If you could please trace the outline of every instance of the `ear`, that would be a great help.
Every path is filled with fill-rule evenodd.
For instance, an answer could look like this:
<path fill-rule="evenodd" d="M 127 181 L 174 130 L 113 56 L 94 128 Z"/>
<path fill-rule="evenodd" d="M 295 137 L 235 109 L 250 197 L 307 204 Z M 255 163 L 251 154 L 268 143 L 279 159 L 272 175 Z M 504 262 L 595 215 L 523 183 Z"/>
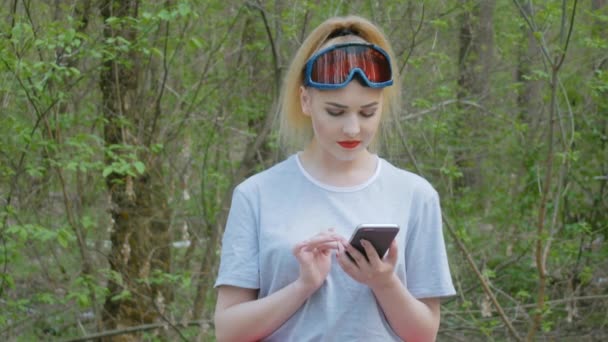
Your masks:
<path fill-rule="evenodd" d="M 302 111 L 306 116 L 310 116 L 312 111 L 311 110 L 312 106 L 311 101 L 311 95 L 308 89 L 303 86 L 300 86 L 300 101 L 302 109 Z"/>

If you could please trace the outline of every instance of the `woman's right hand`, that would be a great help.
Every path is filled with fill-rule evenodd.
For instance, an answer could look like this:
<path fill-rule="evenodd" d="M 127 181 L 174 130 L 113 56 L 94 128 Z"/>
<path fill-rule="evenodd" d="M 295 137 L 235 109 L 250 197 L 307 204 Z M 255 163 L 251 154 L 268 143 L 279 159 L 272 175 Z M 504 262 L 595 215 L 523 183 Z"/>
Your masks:
<path fill-rule="evenodd" d="M 217 340 L 238 341 L 260 340 L 268 336 L 286 322 L 324 282 L 330 270 L 332 254 L 331 249 L 337 250 L 339 238 L 331 229 L 316 235 L 309 239 L 296 244 L 293 248 L 293 253 L 297 259 L 300 267 L 300 274 L 296 281 L 266 296 L 259 298 L 259 290 L 226 285 L 219 286 L 215 317 L 215 324 Z M 251 319 L 251 317 L 264 317 L 263 322 Z"/>
<path fill-rule="evenodd" d="M 293 249 L 293 253 L 300 265 L 300 274 L 297 281 L 312 293 L 322 285 L 326 278 L 331 268 L 331 251 L 338 249 L 340 237 L 333 232 L 333 228 L 316 235 L 309 239 L 296 244 Z"/>

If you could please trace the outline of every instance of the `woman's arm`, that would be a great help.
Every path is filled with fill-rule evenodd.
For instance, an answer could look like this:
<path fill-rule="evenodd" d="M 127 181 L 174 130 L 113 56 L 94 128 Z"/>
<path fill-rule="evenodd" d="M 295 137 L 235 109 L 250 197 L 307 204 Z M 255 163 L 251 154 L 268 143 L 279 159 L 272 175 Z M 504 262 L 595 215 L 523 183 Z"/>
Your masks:
<path fill-rule="evenodd" d="M 428 341 L 434 341 L 439 327 L 440 319 L 440 301 L 436 298 L 431 298 L 418 300 L 411 294 L 394 273 L 398 255 L 397 242 L 393 242 L 384 260 L 380 259 L 372 245 L 363 239 L 362 244 L 370 261 L 346 241 L 339 245 L 338 260 L 343 269 L 354 279 L 369 286 L 372 290 L 388 321 L 395 333 L 407 342 Z M 343 251 L 347 250 L 356 262 L 351 261 Z"/>
<path fill-rule="evenodd" d="M 376 298 L 382 309 L 390 325 L 398 336 L 408 342 L 427 341 L 435 341 L 440 321 L 440 300 L 436 298 L 417 299 L 413 297 L 397 277 L 395 276 L 391 282 L 382 286 L 378 286 L 372 289 Z"/>
<path fill-rule="evenodd" d="M 296 281 L 267 297 L 257 299 L 257 290 L 228 286 L 219 287 L 215 316 L 215 329 L 217 341 L 256 341 L 269 335 L 283 324 L 306 300 L 314 290 L 298 281 Z"/>
<path fill-rule="evenodd" d="M 217 341 L 256 341 L 269 335 L 277 329 L 295 313 L 303 304 L 324 282 L 330 269 L 331 263 L 331 249 L 337 249 L 339 237 L 331 231 L 318 234 L 309 240 L 296 244 L 293 249 L 293 253 L 300 265 L 300 272 L 297 280 L 278 291 L 259 299 L 257 290 L 225 285 L 219 287 L 215 316 L 215 324 Z"/>

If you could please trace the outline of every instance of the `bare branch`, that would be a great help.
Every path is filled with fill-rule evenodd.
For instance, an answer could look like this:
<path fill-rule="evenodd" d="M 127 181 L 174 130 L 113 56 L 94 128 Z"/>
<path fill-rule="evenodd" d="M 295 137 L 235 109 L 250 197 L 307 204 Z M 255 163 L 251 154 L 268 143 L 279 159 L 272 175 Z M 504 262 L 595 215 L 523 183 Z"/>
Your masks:
<path fill-rule="evenodd" d="M 578 0 L 575 0 L 574 2 L 572 16 L 571 14 L 569 29 L 567 37 L 560 57 L 558 63 L 553 67 L 559 70 L 560 69 L 565 58 L 566 54 L 568 50 L 570 40 L 574 25 L 574 21 L 576 13 L 577 3 L 578 5 Z M 563 11 L 565 12 L 565 5 Z M 564 4 L 567 2 L 564 0 Z"/>
<path fill-rule="evenodd" d="M 81 337 L 66 340 L 63 342 L 79 342 L 95 340 L 100 338 L 109 337 L 132 333 L 152 330 L 165 328 L 167 324 L 166 322 L 160 322 L 156 323 L 153 323 L 119 329 L 110 330 Z M 205 326 L 207 325 L 211 326 L 212 322 L 205 320 L 198 320 L 194 321 L 190 321 L 182 325 L 185 327 L 196 326 Z"/>
<path fill-rule="evenodd" d="M 262 6 L 259 0 L 256 0 L 255 4 L 248 2 L 248 5 L 256 9 L 260 12 L 271 48 L 273 60 L 273 64 L 275 73 L 275 82 L 274 86 L 275 94 L 277 97 L 278 95 L 280 84 L 280 71 L 278 57 L 278 53 L 275 40 L 271 31 L 269 23 L 267 18 L 265 9 Z"/>
<path fill-rule="evenodd" d="M 155 108 L 154 117 L 152 121 L 152 125 L 147 138 L 147 146 L 151 146 L 153 137 L 154 137 L 158 120 L 162 112 L 161 101 L 163 97 L 168 76 L 168 65 L 167 59 L 168 45 L 170 25 L 170 21 L 166 21 L 165 25 L 165 29 L 163 51 L 162 61 L 163 71 L 163 76 L 158 95 L 157 95 L 155 103 Z M 165 1 L 165 7 L 169 7 L 170 1 Z"/>
<path fill-rule="evenodd" d="M 471 254 L 462 240 L 458 235 L 456 231 L 446 215 L 442 212 L 443 221 L 448 231 L 455 242 L 458 248 L 465 257 L 468 264 L 475 274 L 481 285 L 484 291 L 489 298 L 496 309 L 501 319 L 507 328 L 512 337 L 517 341 L 523 341 L 502 308 L 486 279 L 477 266 Z M 415 170 L 419 175 L 423 175 L 422 171 L 418 165 L 412 152 L 408 145 L 407 145 L 405 137 L 398 124 L 398 132 L 400 135 L 400 139 L 413 163 Z"/>
<path fill-rule="evenodd" d="M 422 13 L 421 13 L 419 22 L 417 28 L 415 29 L 411 39 L 410 47 L 409 48 L 408 53 L 399 70 L 400 75 L 403 71 L 403 70 L 409 61 L 416 45 L 416 39 L 421 30 L 423 22 L 424 22 L 425 14 L 425 5 L 423 1 L 422 6 Z"/>
<path fill-rule="evenodd" d="M 521 15 L 528 25 L 528 26 L 533 33 L 535 33 L 538 31 L 535 23 L 534 22 L 532 17 L 528 15 L 528 14 L 518 1 L 520 0 L 513 0 L 513 1 L 520 12 Z M 534 34 L 535 38 L 539 43 L 540 48 L 541 46 L 541 50 L 546 59 L 551 63 L 552 63 L 550 55 L 542 39 L 540 39 Z"/>

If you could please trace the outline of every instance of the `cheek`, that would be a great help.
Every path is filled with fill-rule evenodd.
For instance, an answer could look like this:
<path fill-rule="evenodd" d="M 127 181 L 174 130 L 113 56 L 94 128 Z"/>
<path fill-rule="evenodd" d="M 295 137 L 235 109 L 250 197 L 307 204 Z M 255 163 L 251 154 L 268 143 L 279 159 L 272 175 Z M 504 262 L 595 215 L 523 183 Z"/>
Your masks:
<path fill-rule="evenodd" d="M 312 119 L 312 123 L 313 129 L 315 136 L 320 137 L 324 136 L 327 131 L 327 123 L 324 122 L 317 117 L 313 117 Z"/>
<path fill-rule="evenodd" d="M 374 135 L 377 131 L 379 127 L 379 120 L 374 116 L 375 117 L 364 119 L 363 120 L 365 121 L 361 121 L 361 131 L 365 134 L 369 136 L 370 136 Z"/>
<path fill-rule="evenodd" d="M 339 121 L 331 117 L 323 112 L 316 112 L 312 117 L 312 125 L 315 136 L 319 140 L 327 141 L 328 140 L 333 140 L 336 136 L 341 134 L 341 126 Z"/>

